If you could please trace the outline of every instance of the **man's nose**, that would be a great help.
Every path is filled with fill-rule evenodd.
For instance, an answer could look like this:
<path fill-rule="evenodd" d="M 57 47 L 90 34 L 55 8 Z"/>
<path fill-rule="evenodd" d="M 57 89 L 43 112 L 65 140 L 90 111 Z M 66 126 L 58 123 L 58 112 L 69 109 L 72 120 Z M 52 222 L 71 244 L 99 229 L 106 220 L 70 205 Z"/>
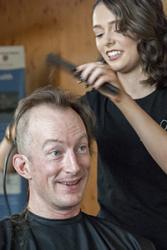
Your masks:
<path fill-rule="evenodd" d="M 75 174 L 79 172 L 80 170 L 80 166 L 76 155 L 75 152 L 72 151 L 68 152 L 68 153 L 66 157 L 65 164 L 64 168 L 66 172 Z"/>

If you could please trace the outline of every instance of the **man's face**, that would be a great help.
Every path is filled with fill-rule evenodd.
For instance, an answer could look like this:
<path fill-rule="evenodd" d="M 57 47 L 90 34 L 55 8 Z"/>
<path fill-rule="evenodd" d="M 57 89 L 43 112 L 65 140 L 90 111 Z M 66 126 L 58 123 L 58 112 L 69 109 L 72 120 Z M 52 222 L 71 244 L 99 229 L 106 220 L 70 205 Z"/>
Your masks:
<path fill-rule="evenodd" d="M 72 208 L 79 207 L 88 177 L 90 165 L 90 157 L 86 130 L 83 122 L 77 113 L 73 110 L 69 108 L 67 109 L 57 109 L 53 107 L 43 105 L 33 109 L 30 118 L 28 134 L 32 137 L 32 141 L 29 154 L 30 154 L 29 169 L 31 178 L 29 178 L 30 198 L 30 204 L 32 200 L 42 211 L 51 211 L 56 209 L 58 211 L 67 210 Z"/>

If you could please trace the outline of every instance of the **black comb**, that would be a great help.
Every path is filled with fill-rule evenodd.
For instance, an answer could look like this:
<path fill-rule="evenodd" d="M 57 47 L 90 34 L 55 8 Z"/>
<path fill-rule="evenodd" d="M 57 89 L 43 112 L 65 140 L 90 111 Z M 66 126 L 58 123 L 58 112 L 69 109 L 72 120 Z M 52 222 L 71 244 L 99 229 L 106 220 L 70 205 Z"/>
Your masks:
<path fill-rule="evenodd" d="M 58 54 L 50 53 L 48 55 L 46 60 L 48 64 L 52 65 L 59 66 L 67 71 L 77 78 L 81 80 L 82 80 L 80 76 L 80 72 L 77 72 L 76 68 L 78 67 L 74 64 L 64 59 L 60 56 Z M 119 94 L 119 92 L 120 90 L 116 87 L 107 82 L 105 82 L 99 89 L 106 92 L 111 93 L 113 94 L 111 95 L 115 95 Z"/>

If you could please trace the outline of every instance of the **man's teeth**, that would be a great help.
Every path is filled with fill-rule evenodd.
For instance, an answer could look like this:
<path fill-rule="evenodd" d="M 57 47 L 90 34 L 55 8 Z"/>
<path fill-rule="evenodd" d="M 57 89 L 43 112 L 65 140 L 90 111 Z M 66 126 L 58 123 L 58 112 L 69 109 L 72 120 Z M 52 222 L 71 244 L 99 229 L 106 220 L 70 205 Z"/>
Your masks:
<path fill-rule="evenodd" d="M 76 181 L 70 182 L 72 181 L 68 182 L 60 182 L 64 185 L 68 185 L 68 186 L 72 185 L 76 185 L 79 181 L 78 180 Z"/>

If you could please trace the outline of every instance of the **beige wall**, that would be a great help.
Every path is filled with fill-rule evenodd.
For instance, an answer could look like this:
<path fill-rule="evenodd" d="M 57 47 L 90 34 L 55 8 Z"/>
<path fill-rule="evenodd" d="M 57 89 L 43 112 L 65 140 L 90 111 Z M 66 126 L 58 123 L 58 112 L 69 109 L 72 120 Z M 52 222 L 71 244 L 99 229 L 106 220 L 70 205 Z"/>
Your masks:
<path fill-rule="evenodd" d="M 96 50 L 94 43 L 93 35 L 91 31 L 91 8 L 93 0 L 34 0 L 25 1 L 27 0 L 5 0 L 0 2 L 0 45 L 17 45 L 21 44 L 25 45 L 27 70 L 27 94 L 40 85 L 44 85 L 48 74 L 48 70 L 45 63 L 45 57 L 50 52 L 60 53 L 59 54 L 78 64 L 91 60 L 96 58 Z M 79 88 L 78 85 L 73 83 L 74 79 L 69 78 L 68 75 L 61 72 L 57 72 L 56 80 L 58 85 L 63 83 L 63 87 L 72 89 L 76 92 L 83 92 L 83 88 Z M 72 83 L 70 87 L 68 86 Z"/>

